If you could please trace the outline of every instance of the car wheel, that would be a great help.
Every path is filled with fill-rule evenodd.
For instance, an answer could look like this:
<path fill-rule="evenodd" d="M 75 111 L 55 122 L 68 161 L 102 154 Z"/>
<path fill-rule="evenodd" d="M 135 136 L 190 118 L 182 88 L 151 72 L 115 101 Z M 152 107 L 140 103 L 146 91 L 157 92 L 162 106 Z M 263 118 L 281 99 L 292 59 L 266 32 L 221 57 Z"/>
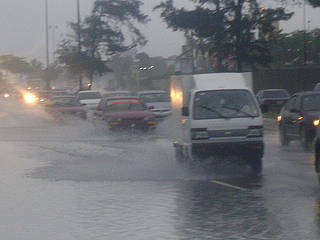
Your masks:
<path fill-rule="evenodd" d="M 282 125 L 279 129 L 279 133 L 281 146 L 285 146 L 289 145 L 290 142 L 286 133 L 286 131 L 284 127 Z"/>
<path fill-rule="evenodd" d="M 306 129 L 304 128 L 306 127 L 302 127 L 300 131 L 300 138 L 302 146 L 305 149 L 309 149 L 311 147 L 311 143 L 312 141 Z"/>

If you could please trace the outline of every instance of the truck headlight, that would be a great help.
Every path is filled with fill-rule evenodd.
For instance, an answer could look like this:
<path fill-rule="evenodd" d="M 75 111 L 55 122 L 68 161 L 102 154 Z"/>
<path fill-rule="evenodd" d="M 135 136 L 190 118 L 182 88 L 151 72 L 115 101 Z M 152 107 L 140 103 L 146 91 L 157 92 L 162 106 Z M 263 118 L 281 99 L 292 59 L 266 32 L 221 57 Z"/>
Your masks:
<path fill-rule="evenodd" d="M 260 129 L 249 129 L 248 137 L 263 137 L 263 130 L 262 128 Z"/>
<path fill-rule="evenodd" d="M 313 125 L 316 127 L 319 126 L 320 122 L 320 120 L 318 119 L 313 121 Z"/>
<path fill-rule="evenodd" d="M 208 139 L 209 137 L 209 135 L 207 131 L 192 131 L 192 138 L 193 140 Z"/>

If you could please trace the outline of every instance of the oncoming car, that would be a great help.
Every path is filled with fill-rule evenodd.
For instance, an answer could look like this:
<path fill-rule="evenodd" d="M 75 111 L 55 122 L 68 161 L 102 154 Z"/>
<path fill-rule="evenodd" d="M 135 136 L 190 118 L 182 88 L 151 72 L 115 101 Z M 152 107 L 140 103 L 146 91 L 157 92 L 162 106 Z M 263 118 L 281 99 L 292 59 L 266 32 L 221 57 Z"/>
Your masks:
<path fill-rule="evenodd" d="M 130 99 L 122 98 L 124 99 L 117 98 L 119 99 L 109 100 L 104 108 L 103 113 L 103 118 L 107 123 L 109 129 L 112 130 L 136 129 L 143 130 L 151 130 L 156 128 L 157 123 L 155 119 L 155 115 L 149 111 L 147 107 L 141 100 L 135 99 Z"/>
<path fill-rule="evenodd" d="M 50 99 L 45 106 L 45 110 L 49 113 L 55 118 L 59 119 L 64 118 L 77 117 L 75 118 L 86 119 L 87 117 L 87 111 L 84 106 L 80 103 L 76 97 L 70 96 L 58 96 L 60 97 L 55 97 Z"/>
<path fill-rule="evenodd" d="M 290 95 L 287 90 L 283 89 L 267 89 L 263 90 L 260 90 L 257 94 L 256 96 L 260 106 L 264 111 L 267 111 L 271 109 L 269 108 L 277 108 L 278 111 L 285 103 L 290 97 Z"/>
<path fill-rule="evenodd" d="M 320 109 L 320 92 L 299 92 L 301 93 L 294 94 L 283 107 L 278 117 L 280 137 L 280 141 L 282 145 L 288 145 L 291 140 L 300 140 L 304 148 L 309 148 L 313 141 L 316 133 L 316 129 L 314 123 L 315 120 L 319 119 Z"/>

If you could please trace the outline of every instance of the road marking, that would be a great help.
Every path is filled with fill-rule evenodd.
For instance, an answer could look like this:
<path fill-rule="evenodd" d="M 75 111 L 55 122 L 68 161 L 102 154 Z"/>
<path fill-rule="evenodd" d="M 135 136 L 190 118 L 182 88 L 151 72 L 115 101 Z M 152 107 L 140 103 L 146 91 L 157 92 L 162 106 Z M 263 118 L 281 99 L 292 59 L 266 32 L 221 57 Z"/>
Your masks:
<path fill-rule="evenodd" d="M 249 191 L 248 189 L 237 186 L 222 182 L 215 180 L 213 180 L 209 182 L 213 183 L 227 187 L 232 188 L 238 190 L 245 191 Z"/>

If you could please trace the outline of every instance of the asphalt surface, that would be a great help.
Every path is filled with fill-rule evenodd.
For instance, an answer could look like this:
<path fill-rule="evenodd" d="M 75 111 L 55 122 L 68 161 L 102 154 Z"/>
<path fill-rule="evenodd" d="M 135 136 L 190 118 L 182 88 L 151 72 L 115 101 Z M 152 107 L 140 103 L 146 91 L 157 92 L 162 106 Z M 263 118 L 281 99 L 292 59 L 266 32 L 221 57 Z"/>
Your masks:
<path fill-rule="evenodd" d="M 205 164 L 188 168 L 175 162 L 170 134 L 172 126 L 169 118 L 161 122 L 154 134 L 129 133 L 125 134 L 110 134 L 104 125 L 90 121 L 57 122 L 38 106 L 26 106 L 20 103 L 1 101 L 0 106 L 0 148 L 1 152 L 0 165 L 0 237 L 5 240 L 25 240 L 44 239 L 48 240 L 146 239 L 291 239 L 320 239 L 320 193 L 317 178 L 313 168 L 313 150 L 305 152 L 297 141 L 285 148 L 280 147 L 276 121 L 265 120 L 265 134 L 266 152 L 264 158 L 264 171 L 261 177 L 254 176 L 248 167 L 236 158 L 224 159 L 212 159 Z"/>

